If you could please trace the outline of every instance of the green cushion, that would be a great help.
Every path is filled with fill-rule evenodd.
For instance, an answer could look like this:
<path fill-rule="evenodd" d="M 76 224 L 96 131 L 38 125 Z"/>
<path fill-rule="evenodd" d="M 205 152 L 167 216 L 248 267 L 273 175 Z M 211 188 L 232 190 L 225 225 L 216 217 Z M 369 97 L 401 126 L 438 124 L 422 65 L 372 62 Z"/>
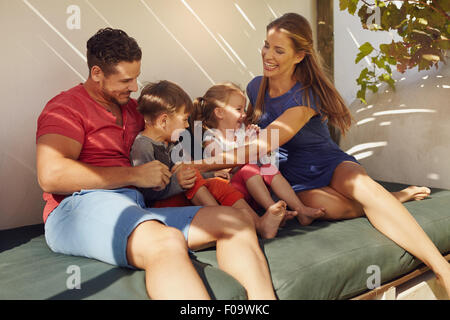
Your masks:
<path fill-rule="evenodd" d="M 331 222 L 317 221 L 306 227 L 301 227 L 294 221 L 290 221 L 279 233 L 277 238 L 260 242 L 268 261 L 276 293 L 280 299 L 347 299 L 367 291 L 367 280 L 373 273 L 367 273 L 367 268 L 372 265 L 379 266 L 381 273 L 381 284 L 392 280 L 412 270 L 421 263 L 375 229 L 365 217 L 350 220 Z M 52 253 L 45 243 L 42 224 L 12 230 L 0 231 L 0 299 L 147 299 L 144 278 L 144 272 L 115 267 L 95 260 Z M 442 253 L 450 252 L 450 190 L 433 189 L 431 198 L 417 202 L 409 202 L 405 205 Z M 217 268 L 214 248 L 195 253 L 194 264 L 212 296 L 217 299 L 246 299 L 246 292 L 238 282 Z M 70 265 L 79 266 L 81 275 L 81 290 L 67 289 L 66 282 L 71 275 L 66 272 Z M 390 191 L 400 190 L 404 185 L 389 183 L 381 183 Z"/>
<path fill-rule="evenodd" d="M 42 224 L 13 230 L 0 231 L 0 299 L 136 299 L 148 299 L 145 286 L 145 271 L 138 271 L 117 267 L 91 259 L 64 255 L 51 252 L 45 241 Z M 246 299 L 245 289 L 233 278 L 215 267 L 193 260 L 194 265 L 204 282 L 211 296 L 217 299 Z M 68 289 L 66 282 L 75 274 L 73 270 L 67 268 L 72 265 L 78 266 L 81 278 L 81 289 Z"/>
<path fill-rule="evenodd" d="M 348 299 L 369 290 L 367 286 L 368 278 L 374 275 L 373 269 L 368 270 L 368 266 L 378 266 L 381 274 L 381 284 L 392 280 L 411 271 L 421 263 L 374 228 L 366 218 L 359 218 L 349 220 L 333 222 L 317 221 L 306 227 L 300 227 L 296 221 L 290 221 L 279 233 L 276 239 L 260 241 L 268 261 L 275 290 L 280 299 Z M 430 199 L 405 203 L 405 205 L 442 253 L 450 252 L 450 191 L 434 189 Z M 198 259 L 217 266 L 213 250 L 207 250 L 196 253 Z M 400 190 L 404 185 L 389 183 L 381 183 L 387 188 L 392 191 Z"/>

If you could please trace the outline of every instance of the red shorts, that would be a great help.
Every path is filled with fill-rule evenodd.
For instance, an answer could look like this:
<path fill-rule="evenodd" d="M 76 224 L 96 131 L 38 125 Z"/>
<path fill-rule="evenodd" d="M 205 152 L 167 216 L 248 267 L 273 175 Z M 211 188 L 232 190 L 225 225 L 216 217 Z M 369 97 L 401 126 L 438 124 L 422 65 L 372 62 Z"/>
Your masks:
<path fill-rule="evenodd" d="M 196 173 L 197 178 L 193 187 L 183 193 L 181 193 L 163 200 L 156 201 L 152 207 L 158 208 L 165 207 L 172 207 L 193 206 L 190 200 L 194 197 L 200 187 L 205 186 L 220 205 L 231 206 L 240 199 L 244 198 L 243 194 L 235 188 L 226 180 L 218 177 L 214 178 L 204 179 L 198 170 Z"/>

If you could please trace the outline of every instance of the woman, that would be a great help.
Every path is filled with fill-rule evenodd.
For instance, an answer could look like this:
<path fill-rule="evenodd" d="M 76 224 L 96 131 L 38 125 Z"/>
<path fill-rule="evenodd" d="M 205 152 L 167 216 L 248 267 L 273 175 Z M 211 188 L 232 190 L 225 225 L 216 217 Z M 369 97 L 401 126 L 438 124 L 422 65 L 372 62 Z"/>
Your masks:
<path fill-rule="evenodd" d="M 410 187 L 397 193 L 390 193 L 368 176 L 364 169 L 355 158 L 344 153 L 331 139 L 326 125 L 327 121 L 345 133 L 351 125 L 352 118 L 342 98 L 321 69 L 313 47 L 311 27 L 306 19 L 296 13 L 288 13 L 270 23 L 267 27 L 267 35 L 262 52 L 264 77 L 257 77 L 250 82 L 247 89 L 250 101 L 247 119 L 265 128 L 267 139 L 258 141 L 259 147 L 266 147 L 270 152 L 278 147 L 271 144 L 271 134 L 277 132 L 279 136 L 280 156 L 280 172 L 287 178 L 301 200 L 306 206 L 325 209 L 324 219 L 346 219 L 366 215 L 373 226 L 400 246 L 418 258 L 431 268 L 450 297 L 450 264 L 446 261 L 420 226 L 401 203 L 410 199 L 420 200 L 429 194 L 429 188 Z M 235 150 L 217 157 L 215 161 L 230 163 L 243 150 Z M 245 150 L 246 162 L 253 156 L 249 152 L 255 148 L 246 145 Z M 215 168 L 225 167 L 217 164 Z"/>

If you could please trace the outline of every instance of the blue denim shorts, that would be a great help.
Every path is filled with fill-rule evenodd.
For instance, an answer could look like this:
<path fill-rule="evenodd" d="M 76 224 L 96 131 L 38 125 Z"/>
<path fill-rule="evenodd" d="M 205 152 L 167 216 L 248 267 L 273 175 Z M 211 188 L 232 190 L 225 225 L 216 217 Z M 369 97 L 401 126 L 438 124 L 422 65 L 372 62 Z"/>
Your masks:
<path fill-rule="evenodd" d="M 90 258 L 99 260 L 114 265 L 133 268 L 128 262 L 126 256 L 127 239 L 132 232 L 140 223 L 150 220 L 158 220 L 166 225 L 181 230 L 187 242 L 189 228 L 193 218 L 201 207 L 196 206 L 184 207 L 156 208 L 147 208 L 142 195 L 139 191 L 129 188 L 110 190 L 99 189 L 91 190 L 82 190 L 67 197 L 52 211 L 45 223 L 45 237 L 48 245 L 52 251 L 65 254 Z"/>

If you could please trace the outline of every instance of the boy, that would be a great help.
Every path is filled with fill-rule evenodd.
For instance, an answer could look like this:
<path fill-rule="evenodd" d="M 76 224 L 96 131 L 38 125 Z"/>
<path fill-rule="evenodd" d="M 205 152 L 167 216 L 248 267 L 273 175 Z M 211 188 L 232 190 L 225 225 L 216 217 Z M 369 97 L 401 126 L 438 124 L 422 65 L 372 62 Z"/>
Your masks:
<path fill-rule="evenodd" d="M 133 167 L 152 161 L 157 160 L 164 164 L 170 169 L 174 166 L 171 154 L 179 138 L 181 131 L 189 127 L 188 118 L 192 108 L 192 101 L 186 92 L 176 84 L 169 81 L 162 81 L 155 83 L 150 83 L 143 89 L 138 100 L 138 111 L 144 116 L 145 124 L 144 130 L 138 134 L 131 149 L 130 156 Z M 148 207 L 172 207 L 196 205 L 208 206 L 221 204 L 231 206 L 237 201 L 243 198 L 243 194 L 236 190 L 225 180 L 218 178 L 204 179 L 198 170 L 184 166 L 180 166 L 174 172 L 165 188 L 161 189 L 149 188 L 140 188 Z"/>

